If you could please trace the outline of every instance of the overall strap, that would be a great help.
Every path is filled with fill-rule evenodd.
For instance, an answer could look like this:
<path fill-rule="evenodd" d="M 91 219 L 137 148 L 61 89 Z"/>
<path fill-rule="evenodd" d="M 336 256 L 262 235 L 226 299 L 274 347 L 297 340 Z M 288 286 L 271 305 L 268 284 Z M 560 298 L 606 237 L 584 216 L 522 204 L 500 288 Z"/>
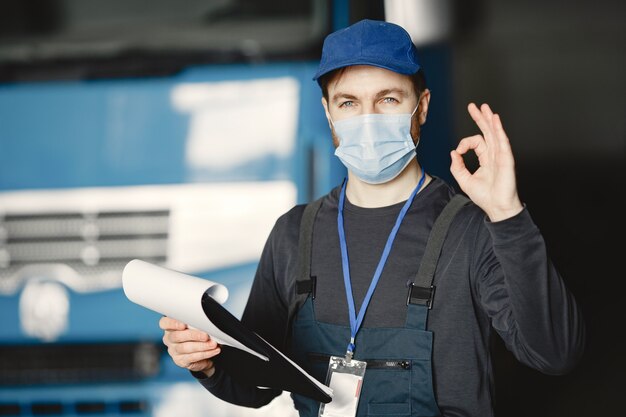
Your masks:
<path fill-rule="evenodd" d="M 295 291 L 294 298 L 289 307 L 288 316 L 289 330 L 291 325 L 295 316 L 310 294 L 315 298 L 315 277 L 311 277 L 311 263 L 312 241 L 313 230 L 316 216 L 325 197 L 322 197 L 306 205 L 300 224 L 298 249 L 297 268 L 295 279 Z"/>
<path fill-rule="evenodd" d="M 425 306 L 431 310 L 433 303 L 435 288 L 432 284 L 435 272 L 445 238 L 452 221 L 461 208 L 471 202 L 468 198 L 460 194 L 456 194 L 446 205 L 436 220 L 429 235 L 424 255 L 421 262 L 415 281 L 410 284 L 407 299 L 407 305 L 418 305 Z"/>

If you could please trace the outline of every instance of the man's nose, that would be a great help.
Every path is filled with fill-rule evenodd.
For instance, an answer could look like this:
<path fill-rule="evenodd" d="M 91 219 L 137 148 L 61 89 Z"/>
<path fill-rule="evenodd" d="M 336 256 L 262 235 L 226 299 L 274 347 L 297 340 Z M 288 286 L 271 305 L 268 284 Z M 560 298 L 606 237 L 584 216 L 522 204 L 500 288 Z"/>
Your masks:
<path fill-rule="evenodd" d="M 366 114 L 372 114 L 377 113 L 377 109 L 376 108 L 375 103 L 363 103 L 361 107 L 361 115 Z"/>

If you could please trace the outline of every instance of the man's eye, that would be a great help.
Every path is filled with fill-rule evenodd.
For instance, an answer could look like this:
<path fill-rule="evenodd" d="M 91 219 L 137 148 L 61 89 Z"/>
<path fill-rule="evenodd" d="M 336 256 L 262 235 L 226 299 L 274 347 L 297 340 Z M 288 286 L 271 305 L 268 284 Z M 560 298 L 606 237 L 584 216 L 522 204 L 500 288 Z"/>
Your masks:
<path fill-rule="evenodd" d="M 386 97 L 383 99 L 383 103 L 398 103 L 398 100 L 392 97 Z"/>
<path fill-rule="evenodd" d="M 346 102 L 342 102 L 339 106 L 340 107 L 351 107 L 355 104 L 351 101 L 344 101 Z"/>

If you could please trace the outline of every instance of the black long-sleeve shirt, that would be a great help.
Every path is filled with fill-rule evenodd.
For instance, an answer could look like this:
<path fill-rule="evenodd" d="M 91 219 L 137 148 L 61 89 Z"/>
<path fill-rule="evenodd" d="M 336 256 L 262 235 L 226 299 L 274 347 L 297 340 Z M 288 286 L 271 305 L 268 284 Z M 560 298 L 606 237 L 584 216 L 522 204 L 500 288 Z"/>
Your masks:
<path fill-rule="evenodd" d="M 471 205 L 461 210 L 452 224 L 442 251 L 434 281 L 436 288 L 434 306 L 429 312 L 427 329 L 434 333 L 433 352 L 433 375 L 436 400 L 443 416 L 493 416 L 493 376 L 489 340 L 495 330 L 518 361 L 547 374 L 561 374 L 570 370 L 581 357 L 584 346 L 584 322 L 575 301 L 548 257 L 544 241 L 526 209 L 514 217 L 491 223 L 477 206 Z M 364 320 L 363 327 L 402 327 L 406 318 L 407 283 L 416 276 L 430 230 L 436 218 L 454 192 L 443 180 L 435 178 L 416 197 L 401 226 Z M 268 239 L 262 255 L 242 321 L 276 347 L 288 352 L 288 346 L 284 346 L 288 307 L 294 298 L 300 221 L 304 207 L 300 204 L 279 218 Z M 315 223 L 311 272 L 317 279 L 315 309 L 318 321 L 349 326 L 337 227 L 338 187 L 325 197 Z M 354 298 L 358 310 L 368 288 L 387 239 L 403 203 L 381 208 L 360 208 L 345 200 L 344 218 Z M 259 407 L 271 401 L 280 392 L 241 386 L 218 369 L 214 377 L 199 380 L 213 394 L 227 401 L 244 406 Z"/>

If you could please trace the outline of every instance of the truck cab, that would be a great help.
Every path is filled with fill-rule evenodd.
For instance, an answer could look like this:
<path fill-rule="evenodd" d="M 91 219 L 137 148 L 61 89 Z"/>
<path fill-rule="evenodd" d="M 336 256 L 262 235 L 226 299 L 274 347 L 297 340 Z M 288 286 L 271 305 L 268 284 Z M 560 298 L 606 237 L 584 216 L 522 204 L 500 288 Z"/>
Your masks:
<path fill-rule="evenodd" d="M 158 315 L 128 301 L 121 290 L 121 270 L 131 259 L 140 259 L 224 284 L 231 293 L 225 307 L 237 317 L 243 312 L 262 247 L 276 219 L 295 205 L 321 196 L 340 183 L 346 172 L 335 157 L 318 85 L 313 80 L 325 34 L 348 23 L 355 11 L 348 1 L 170 0 L 67 0 L 25 1 L 4 1 L 0 18 L 0 318 L 0 416 L 83 415 L 201 416 L 210 408 L 211 416 L 292 415 L 295 411 L 287 395 L 258 411 L 236 408 L 212 397 L 184 370 L 175 366 L 164 349 Z M 438 69 L 446 69 L 445 53 L 435 49 L 426 54 Z M 445 119 L 445 110 L 433 110 L 434 118 Z"/>

